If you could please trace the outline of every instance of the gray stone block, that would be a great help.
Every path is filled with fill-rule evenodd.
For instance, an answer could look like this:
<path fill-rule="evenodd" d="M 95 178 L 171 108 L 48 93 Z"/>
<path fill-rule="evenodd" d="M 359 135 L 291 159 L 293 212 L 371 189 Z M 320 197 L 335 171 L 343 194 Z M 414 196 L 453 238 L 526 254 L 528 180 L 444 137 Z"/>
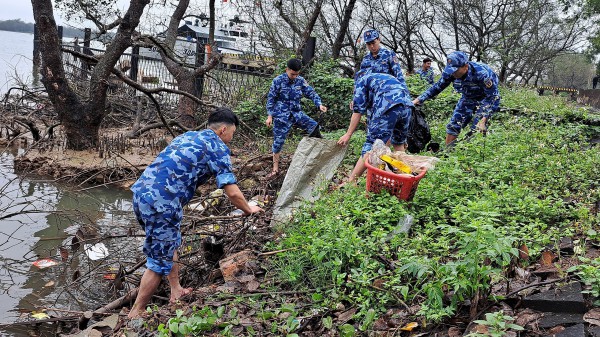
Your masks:
<path fill-rule="evenodd" d="M 592 326 L 588 328 L 589 335 L 592 337 L 600 337 L 600 326 Z"/>
<path fill-rule="evenodd" d="M 588 333 L 589 333 L 591 337 L 600 337 L 600 326 L 594 325 L 596 326 L 590 326 L 588 329 Z"/>
<path fill-rule="evenodd" d="M 581 283 L 575 282 L 559 288 L 525 297 L 522 302 L 522 306 L 543 312 L 566 313 L 584 313 L 588 311 L 582 294 Z"/>
<path fill-rule="evenodd" d="M 539 327 L 545 329 L 554 327 L 559 325 L 568 326 L 568 325 L 581 324 L 586 323 L 583 319 L 583 315 L 578 313 L 557 313 L 547 312 L 539 319 L 538 324 Z"/>
<path fill-rule="evenodd" d="M 587 337 L 587 335 L 585 331 L 585 328 L 583 324 L 577 324 L 579 325 L 572 326 L 567 328 L 561 332 L 556 334 L 551 335 L 547 335 L 547 337 Z"/>

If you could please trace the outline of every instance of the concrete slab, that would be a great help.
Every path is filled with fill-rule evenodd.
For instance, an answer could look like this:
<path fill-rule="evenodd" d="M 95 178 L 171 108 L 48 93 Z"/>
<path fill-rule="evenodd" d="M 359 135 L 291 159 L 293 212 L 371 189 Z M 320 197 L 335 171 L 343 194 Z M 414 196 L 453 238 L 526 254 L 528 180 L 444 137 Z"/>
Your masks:
<path fill-rule="evenodd" d="M 600 326 L 592 326 L 588 328 L 588 332 L 591 337 L 600 337 Z"/>
<path fill-rule="evenodd" d="M 540 318 L 538 322 L 538 327 L 545 329 L 554 327 L 560 325 L 564 326 L 578 324 L 582 324 L 586 322 L 583 319 L 583 315 L 578 313 L 555 313 L 549 312 L 551 313 L 544 313 L 543 317 Z"/>
<path fill-rule="evenodd" d="M 549 337 L 587 337 L 587 335 L 585 331 L 585 328 L 583 324 L 579 324 L 574 326 L 568 327 L 566 329 L 559 333 L 551 335 L 546 335 Z"/>
<path fill-rule="evenodd" d="M 587 310 L 583 296 L 581 292 L 582 290 L 580 282 L 575 282 L 564 286 L 544 292 L 525 297 L 522 302 L 522 306 L 528 308 L 544 312 L 565 313 L 585 313 Z"/>

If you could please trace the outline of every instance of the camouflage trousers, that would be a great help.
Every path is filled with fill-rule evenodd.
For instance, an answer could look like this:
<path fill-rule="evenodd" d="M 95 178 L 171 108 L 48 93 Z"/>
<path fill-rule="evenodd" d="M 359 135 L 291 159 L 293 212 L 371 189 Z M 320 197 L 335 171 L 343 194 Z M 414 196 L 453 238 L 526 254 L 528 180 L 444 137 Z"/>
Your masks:
<path fill-rule="evenodd" d="M 372 146 L 376 139 L 381 139 L 385 144 L 391 139 L 393 145 L 400 145 L 406 143 L 407 139 L 411 115 L 411 107 L 407 107 L 403 105 L 395 105 L 386 111 L 378 118 L 369 118 L 367 125 L 367 135 L 361 151 L 361 156 L 372 149 Z"/>
<path fill-rule="evenodd" d="M 146 267 L 160 275 L 168 275 L 173 267 L 173 256 L 175 251 L 181 244 L 181 240 L 180 225 L 182 217 L 178 212 L 159 212 L 150 204 L 134 195 L 133 200 L 133 206 L 134 212 L 139 223 L 144 230 L 146 238 L 143 247 L 143 251 L 147 258 Z"/>
<path fill-rule="evenodd" d="M 482 109 L 481 102 L 477 100 L 461 98 L 455 108 L 452 116 L 449 122 L 446 126 L 446 133 L 450 135 L 458 136 L 462 130 L 471 123 L 471 130 L 475 130 L 477 123 L 484 117 L 481 111 L 484 110 L 494 112 L 498 110 L 500 101 L 499 99 L 492 104 L 491 109 Z M 489 119 L 491 116 L 488 116 L 488 121 Z"/>
<path fill-rule="evenodd" d="M 317 126 L 317 122 L 313 119 L 302 112 L 294 114 L 291 113 L 287 114 L 283 114 L 279 116 L 273 116 L 273 129 L 274 139 L 272 147 L 272 152 L 277 153 L 281 152 L 286 138 L 290 131 L 292 126 L 296 126 L 310 134 L 314 131 Z"/>

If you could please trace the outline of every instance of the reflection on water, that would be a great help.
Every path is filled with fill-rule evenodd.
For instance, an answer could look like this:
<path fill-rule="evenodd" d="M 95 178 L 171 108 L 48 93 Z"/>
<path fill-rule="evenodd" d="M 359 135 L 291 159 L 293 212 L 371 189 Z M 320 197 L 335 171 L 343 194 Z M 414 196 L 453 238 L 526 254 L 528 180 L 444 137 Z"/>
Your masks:
<path fill-rule="evenodd" d="M 104 188 L 99 188 L 78 192 L 76 186 L 64 186 L 48 181 L 29 178 L 21 179 L 13 173 L 13 158 L 17 153 L 13 151 L 0 153 L 0 323 L 8 323 L 19 319 L 20 313 L 48 307 L 77 311 L 93 309 L 121 295 L 120 291 L 110 288 L 111 283 L 104 280 L 105 273 L 120 266 L 117 261 L 130 263 L 136 258 L 141 239 L 126 237 L 130 227 L 136 228 L 130 201 L 131 195 L 129 191 Z M 93 261 L 85 253 L 82 245 L 76 250 L 72 249 L 72 239 L 78 228 L 88 238 L 112 236 L 113 238 L 102 240 L 111 255 L 105 259 Z M 62 263 L 56 266 L 45 269 L 36 268 L 32 263 L 41 258 L 51 258 Z M 63 247 L 62 251 L 69 254 L 63 262 L 58 247 Z M 88 244 L 96 244 L 99 240 L 90 240 Z"/>

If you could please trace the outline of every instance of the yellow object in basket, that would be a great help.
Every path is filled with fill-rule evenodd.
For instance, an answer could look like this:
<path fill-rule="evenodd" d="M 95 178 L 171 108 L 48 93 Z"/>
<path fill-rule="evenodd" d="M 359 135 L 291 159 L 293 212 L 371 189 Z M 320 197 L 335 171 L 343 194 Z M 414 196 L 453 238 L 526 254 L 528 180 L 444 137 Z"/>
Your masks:
<path fill-rule="evenodd" d="M 388 155 L 382 155 L 381 154 L 380 159 L 387 163 L 394 168 L 395 168 L 404 173 L 411 174 L 411 167 L 401 161 L 393 158 Z"/>

